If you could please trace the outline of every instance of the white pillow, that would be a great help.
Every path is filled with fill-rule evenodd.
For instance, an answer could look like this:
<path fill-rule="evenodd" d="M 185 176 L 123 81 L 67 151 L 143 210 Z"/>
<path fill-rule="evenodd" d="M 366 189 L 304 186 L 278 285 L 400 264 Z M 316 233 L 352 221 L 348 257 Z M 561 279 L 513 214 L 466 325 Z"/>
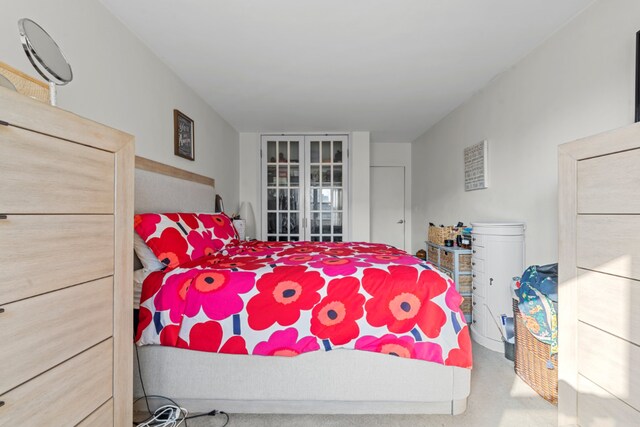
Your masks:
<path fill-rule="evenodd" d="M 139 309 L 140 297 L 141 299 L 142 284 L 144 280 L 150 272 L 144 269 L 139 269 L 134 271 L 133 275 L 134 303 L 134 309 Z"/>
<path fill-rule="evenodd" d="M 148 273 L 162 270 L 167 266 L 159 261 L 155 255 L 152 251 L 140 236 L 134 231 L 134 250 L 137 256 L 141 262 L 143 267 Z"/>

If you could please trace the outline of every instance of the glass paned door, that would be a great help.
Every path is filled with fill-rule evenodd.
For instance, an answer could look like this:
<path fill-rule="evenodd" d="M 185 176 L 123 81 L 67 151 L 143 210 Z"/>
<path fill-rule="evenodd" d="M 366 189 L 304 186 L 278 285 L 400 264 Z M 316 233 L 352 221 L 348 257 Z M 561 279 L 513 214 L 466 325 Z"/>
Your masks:
<path fill-rule="evenodd" d="M 297 241 L 303 239 L 302 230 L 304 202 L 302 202 L 304 189 L 302 180 L 304 168 L 303 148 L 304 138 L 292 136 L 281 136 L 279 137 L 262 137 L 263 169 L 263 194 L 263 208 L 262 223 L 263 233 L 268 241 Z"/>
<path fill-rule="evenodd" d="M 346 189 L 345 182 L 347 138 L 343 135 L 333 136 L 305 136 L 305 144 L 308 148 L 308 170 L 307 189 L 309 196 L 308 208 L 310 224 L 306 239 L 313 241 L 331 241 L 340 242 L 346 239 L 346 231 L 344 226 L 346 217 Z"/>
<path fill-rule="evenodd" d="M 304 136 L 272 136 L 262 135 L 262 191 L 263 205 L 262 219 L 263 239 L 270 241 L 294 241 L 301 240 L 341 242 L 347 239 L 347 161 L 348 140 L 346 135 Z"/>

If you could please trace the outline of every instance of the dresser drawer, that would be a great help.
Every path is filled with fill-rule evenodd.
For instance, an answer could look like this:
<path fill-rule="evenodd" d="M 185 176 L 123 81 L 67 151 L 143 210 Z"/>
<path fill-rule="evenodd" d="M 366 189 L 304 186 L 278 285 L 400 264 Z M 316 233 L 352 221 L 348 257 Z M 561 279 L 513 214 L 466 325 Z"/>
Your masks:
<path fill-rule="evenodd" d="M 111 336 L 113 320 L 113 278 L 109 277 L 1 306 L 4 312 L 0 313 L 0 340 L 3 344 L 0 348 L 0 394 L 5 392 Z"/>
<path fill-rule="evenodd" d="M 0 401 L 5 402 L 0 408 L 0 421 L 2 426 L 72 426 L 77 424 L 88 416 L 111 397 L 112 393 L 113 351 L 112 339 L 109 339 L 4 394 L 0 395 Z"/>
<path fill-rule="evenodd" d="M 585 214 L 593 213 L 598 214 L 640 214 L 640 167 L 640 149 L 628 151 L 601 156 L 583 160 L 577 162 L 577 205 L 578 213 Z"/>
<path fill-rule="evenodd" d="M 640 215 L 577 215 L 577 231 L 576 235 L 577 243 L 577 266 L 586 269 L 620 276 L 640 281 L 640 241 L 637 237 L 640 233 Z"/>
<path fill-rule="evenodd" d="M 484 264 L 484 260 L 475 258 L 472 257 L 471 263 L 473 272 L 484 272 L 485 270 Z"/>
<path fill-rule="evenodd" d="M 114 427 L 113 410 L 113 399 L 110 399 L 80 423 L 77 427 Z"/>
<path fill-rule="evenodd" d="M 485 282 L 485 273 L 481 271 L 474 270 L 472 273 L 472 279 L 475 284 L 477 284 L 473 286 L 484 286 Z"/>
<path fill-rule="evenodd" d="M 0 305 L 46 292 L 112 275 L 114 262 L 114 224 L 112 215 L 8 215 L 6 219 L 0 219 L 0 256 L 3 272 L 0 282 Z"/>
<path fill-rule="evenodd" d="M 114 154 L 10 126 L 0 126 L 0 181 L 3 187 L 0 193 L 0 214 L 21 213 L 114 213 Z"/>
<path fill-rule="evenodd" d="M 474 247 L 472 250 L 472 258 L 477 259 L 485 260 L 485 248 L 483 247 L 477 246 L 479 247 Z"/>
<path fill-rule="evenodd" d="M 484 240 L 484 236 L 479 234 L 472 234 L 472 248 L 480 247 L 484 247 L 485 245 Z"/>
<path fill-rule="evenodd" d="M 474 296 L 486 297 L 486 293 L 485 292 L 486 288 L 486 284 L 479 282 L 474 279 L 472 283 L 472 292 Z"/>
<path fill-rule="evenodd" d="M 477 296 L 475 293 L 472 298 L 472 323 L 477 332 L 483 335 L 485 334 L 486 322 L 485 310 L 484 305 L 484 298 Z"/>

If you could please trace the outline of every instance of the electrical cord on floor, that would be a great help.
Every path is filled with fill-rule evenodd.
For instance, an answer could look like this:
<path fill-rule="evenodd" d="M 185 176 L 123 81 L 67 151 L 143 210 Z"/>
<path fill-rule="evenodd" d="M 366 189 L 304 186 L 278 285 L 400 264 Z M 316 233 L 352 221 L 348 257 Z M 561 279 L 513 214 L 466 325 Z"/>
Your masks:
<path fill-rule="evenodd" d="M 133 405 L 144 398 L 149 417 L 147 419 L 137 422 L 134 421 L 133 425 L 139 427 L 181 427 L 184 423 L 184 427 L 188 427 L 187 420 L 207 416 L 215 416 L 220 413 L 226 417 L 226 422 L 220 427 L 226 427 L 230 419 L 229 415 L 223 411 L 213 410 L 207 413 L 189 415 L 187 410 L 183 408 L 170 398 L 159 395 L 147 395 L 142 377 L 141 368 L 138 350 L 138 346 L 135 346 L 137 365 L 143 396 L 134 400 Z M 149 399 L 163 399 L 171 403 L 171 405 L 164 405 L 158 408 L 153 412 L 150 410 Z"/>
<path fill-rule="evenodd" d="M 228 425 L 230 418 L 228 414 L 226 413 L 227 412 L 214 410 L 208 413 L 197 414 L 195 415 L 187 416 L 186 419 L 191 419 L 208 416 L 214 416 L 218 414 L 224 415 L 226 417 L 226 421 L 225 422 L 221 427 L 225 427 Z"/>

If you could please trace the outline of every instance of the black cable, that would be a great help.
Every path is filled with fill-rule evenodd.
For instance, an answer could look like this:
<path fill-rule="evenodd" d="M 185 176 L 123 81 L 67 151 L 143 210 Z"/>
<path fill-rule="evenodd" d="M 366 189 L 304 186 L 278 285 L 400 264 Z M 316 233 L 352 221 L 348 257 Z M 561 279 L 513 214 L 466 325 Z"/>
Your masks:
<path fill-rule="evenodd" d="M 144 398 L 146 405 L 148 413 L 151 417 L 153 415 L 150 409 L 149 402 L 148 398 L 155 398 L 162 399 L 166 400 L 170 402 L 178 408 L 181 407 L 175 401 L 167 397 L 159 395 L 147 395 L 144 385 L 141 370 L 140 360 L 138 350 L 138 346 L 134 345 L 136 353 L 136 358 L 139 376 L 141 386 L 143 393 L 143 397 L 140 397 L 134 400 L 133 404 Z M 146 422 L 146 419 L 140 422 L 133 422 L 133 425 L 136 426 L 142 422 Z M 188 427 L 187 422 L 185 417 L 185 427 Z"/>
<path fill-rule="evenodd" d="M 137 365 L 143 396 L 134 400 L 133 404 L 134 404 L 144 398 L 149 416 L 153 415 L 150 409 L 148 398 L 157 399 L 163 399 L 168 401 L 178 408 L 182 408 L 175 401 L 167 397 L 159 395 L 147 395 L 142 377 L 140 360 L 138 350 L 138 346 L 134 345 L 136 353 L 136 357 Z M 184 423 L 185 427 L 188 427 L 187 420 L 207 416 L 214 416 L 218 414 L 222 414 L 226 416 L 226 420 L 222 427 L 226 427 L 231 419 L 225 411 L 217 411 L 215 409 L 207 413 L 188 416 L 184 418 Z M 144 420 L 140 422 L 133 422 L 134 427 L 147 420 Z"/>
<path fill-rule="evenodd" d="M 211 412 L 193 415 L 186 417 L 186 419 L 190 419 L 209 416 L 216 416 L 217 414 L 221 414 L 226 416 L 226 420 L 224 424 L 220 427 L 225 427 L 228 425 L 230 418 L 228 414 L 226 412 L 222 411 L 212 410 Z"/>

